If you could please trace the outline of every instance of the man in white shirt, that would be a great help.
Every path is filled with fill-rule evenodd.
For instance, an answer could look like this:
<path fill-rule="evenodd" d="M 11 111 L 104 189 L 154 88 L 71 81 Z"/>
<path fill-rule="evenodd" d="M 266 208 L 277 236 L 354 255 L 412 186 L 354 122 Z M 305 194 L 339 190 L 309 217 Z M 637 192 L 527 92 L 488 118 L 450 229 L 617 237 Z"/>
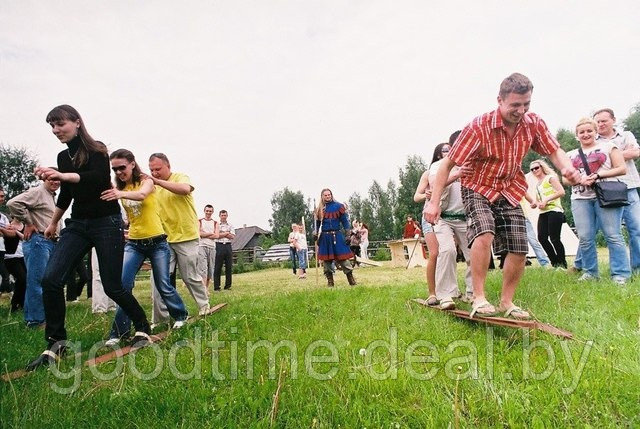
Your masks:
<path fill-rule="evenodd" d="M 216 252 L 214 274 L 214 290 L 219 291 L 221 284 L 221 279 L 222 265 L 225 264 L 225 284 L 224 289 L 227 290 L 231 288 L 232 282 L 232 264 L 233 260 L 232 251 L 232 241 L 235 237 L 235 231 L 232 225 L 227 222 L 228 214 L 226 210 L 220 210 L 219 215 L 220 221 L 217 226 L 215 231 L 216 237 Z"/>
<path fill-rule="evenodd" d="M 634 135 L 628 131 L 620 131 L 614 128 L 616 120 L 612 109 L 604 108 L 595 112 L 593 119 L 597 122 L 598 131 L 597 142 L 612 142 L 622 153 L 625 161 L 627 173 L 623 176 L 619 176 L 619 180 L 625 183 L 628 188 L 628 197 L 629 205 L 623 208 L 623 221 L 628 231 L 629 239 L 631 269 L 633 273 L 640 273 L 640 198 L 638 194 L 638 188 L 640 188 L 640 176 L 635 164 L 635 160 L 640 157 L 640 148 Z"/>

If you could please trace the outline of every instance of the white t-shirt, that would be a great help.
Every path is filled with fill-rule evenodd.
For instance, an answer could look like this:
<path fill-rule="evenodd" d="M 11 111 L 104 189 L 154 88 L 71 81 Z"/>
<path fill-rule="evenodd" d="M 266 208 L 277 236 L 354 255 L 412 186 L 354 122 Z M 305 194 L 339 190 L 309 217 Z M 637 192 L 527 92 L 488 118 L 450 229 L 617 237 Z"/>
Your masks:
<path fill-rule="evenodd" d="M 5 228 L 9 227 L 9 223 L 10 223 L 8 219 L 4 214 L 0 213 L 0 227 Z M 2 235 L 0 235 L 0 252 L 4 252 L 6 250 L 5 247 L 4 239 Z"/>
<path fill-rule="evenodd" d="M 632 148 L 638 148 L 638 144 L 634 135 L 628 131 L 616 131 L 613 137 L 608 139 L 599 135 L 596 141 L 597 143 L 612 142 L 616 147 L 622 151 Z M 635 160 L 633 159 L 629 159 L 625 161 L 627 169 L 626 174 L 618 177 L 622 182 L 626 183 L 629 189 L 640 187 L 640 176 L 636 167 Z"/>
<path fill-rule="evenodd" d="M 309 248 L 308 247 L 307 240 L 305 235 L 299 232 L 295 232 L 297 233 L 293 233 L 293 237 L 296 241 L 300 250 Z"/>
<path fill-rule="evenodd" d="M 442 194 L 441 201 L 441 209 L 443 213 L 456 214 L 464 214 L 464 204 L 462 198 L 460 181 L 458 180 L 446 187 Z M 443 160 L 441 159 L 430 165 L 429 172 L 429 183 L 434 183 L 436 175 Z M 454 172 L 461 167 L 454 166 L 451 172 Z"/>
<path fill-rule="evenodd" d="M 217 222 L 213 219 L 208 220 L 205 218 L 201 218 L 199 221 L 201 230 L 206 233 L 215 233 L 215 226 Z M 214 239 L 208 238 L 199 238 L 199 246 L 204 247 L 215 248 L 215 243 Z"/>
<path fill-rule="evenodd" d="M 591 174 L 603 172 L 612 169 L 610 154 L 614 146 L 611 142 L 597 142 L 592 147 L 583 151 L 588 162 Z M 596 199 L 596 194 L 591 186 L 575 185 L 572 189 L 571 199 Z M 588 176 L 583 165 L 583 161 L 577 148 L 567 153 L 571 161 L 574 168 L 578 169 L 583 177 Z M 617 180 L 608 178 L 602 180 Z"/>

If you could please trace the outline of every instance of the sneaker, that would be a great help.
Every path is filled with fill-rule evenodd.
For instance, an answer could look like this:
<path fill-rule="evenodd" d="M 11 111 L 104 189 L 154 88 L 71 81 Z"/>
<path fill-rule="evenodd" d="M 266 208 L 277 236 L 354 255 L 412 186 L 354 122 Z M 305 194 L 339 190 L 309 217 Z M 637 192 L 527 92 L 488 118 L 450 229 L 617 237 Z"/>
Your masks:
<path fill-rule="evenodd" d="M 179 321 L 175 321 L 172 327 L 172 329 L 179 329 L 185 325 L 186 321 L 185 320 L 181 320 Z"/>
<path fill-rule="evenodd" d="M 40 329 L 45 327 L 46 323 L 43 321 L 27 321 L 26 324 L 27 328 L 34 329 Z"/>
<path fill-rule="evenodd" d="M 583 269 L 573 266 L 567 269 L 568 272 L 573 274 L 577 274 L 583 271 L 581 270 Z"/>
<path fill-rule="evenodd" d="M 200 308 L 198 315 L 200 316 L 204 316 L 208 314 L 210 310 L 210 305 L 208 304 Z"/>
<path fill-rule="evenodd" d="M 621 286 L 622 286 L 626 285 L 627 281 L 627 279 L 623 277 L 616 276 L 612 278 L 612 280 L 613 282 Z"/>
<path fill-rule="evenodd" d="M 118 345 L 120 342 L 120 338 L 110 338 L 105 342 L 105 346 L 109 347 L 113 347 Z"/>
<path fill-rule="evenodd" d="M 584 273 L 581 277 L 578 278 L 578 281 L 591 281 L 598 280 L 598 278 L 588 273 Z"/>

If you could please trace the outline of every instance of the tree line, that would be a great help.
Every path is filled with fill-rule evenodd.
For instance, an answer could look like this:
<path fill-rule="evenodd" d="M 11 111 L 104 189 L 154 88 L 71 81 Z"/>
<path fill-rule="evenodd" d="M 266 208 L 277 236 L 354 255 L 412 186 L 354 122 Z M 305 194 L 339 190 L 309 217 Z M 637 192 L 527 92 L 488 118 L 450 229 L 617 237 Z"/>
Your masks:
<path fill-rule="evenodd" d="M 417 221 L 421 219 L 423 204 L 413 202 L 413 196 L 422 173 L 430 166 L 420 155 L 408 156 L 406 164 L 399 169 L 397 182 L 391 178 L 385 185 L 374 179 L 366 194 L 354 193 L 345 202 L 351 219 L 357 219 L 367 224 L 369 228 L 369 240 L 374 241 L 400 239 L 407 215 L 412 215 Z M 307 232 L 311 238 L 313 216 L 312 213 L 313 205 L 310 198 L 306 200 L 302 192 L 286 188 L 273 194 L 271 201 L 273 212 L 272 217 L 269 221 L 274 243 L 286 243 L 292 222 L 299 223 L 303 216 L 307 225 Z M 573 129 L 560 128 L 556 133 L 556 137 L 565 152 L 578 148 L 579 144 Z M 633 108 L 631 113 L 622 123 L 625 129 L 632 132 L 640 141 L 640 103 Z M 570 189 L 566 187 L 567 191 L 562 201 L 568 225 L 574 226 L 573 218 L 570 208 Z M 527 174 L 531 162 L 542 157 L 531 150 L 522 161 L 522 169 Z M 640 159 L 636 159 L 636 164 L 640 171 Z M 545 159 L 551 165 L 550 161 Z"/>

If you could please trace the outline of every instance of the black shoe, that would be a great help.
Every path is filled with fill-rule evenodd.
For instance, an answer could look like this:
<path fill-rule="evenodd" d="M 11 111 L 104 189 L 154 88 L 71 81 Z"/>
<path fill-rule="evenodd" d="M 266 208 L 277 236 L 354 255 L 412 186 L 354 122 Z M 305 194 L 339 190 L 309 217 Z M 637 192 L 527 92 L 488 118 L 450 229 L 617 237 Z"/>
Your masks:
<path fill-rule="evenodd" d="M 218 291 L 217 292 L 221 291 L 221 288 L 219 287 L 215 288 L 214 287 L 214 291 Z"/>
<path fill-rule="evenodd" d="M 55 343 L 50 348 L 46 350 L 37 358 L 26 366 L 26 371 L 33 371 L 42 366 L 48 366 L 55 363 L 57 361 L 65 354 L 66 350 L 66 346 Z"/>
<path fill-rule="evenodd" d="M 226 286 L 225 285 L 224 290 L 228 290 L 231 289 L 231 286 Z"/>
<path fill-rule="evenodd" d="M 132 347 L 137 348 L 141 348 L 146 346 L 152 342 L 150 337 L 149 334 L 145 333 L 146 332 L 137 331 L 132 339 Z"/>

